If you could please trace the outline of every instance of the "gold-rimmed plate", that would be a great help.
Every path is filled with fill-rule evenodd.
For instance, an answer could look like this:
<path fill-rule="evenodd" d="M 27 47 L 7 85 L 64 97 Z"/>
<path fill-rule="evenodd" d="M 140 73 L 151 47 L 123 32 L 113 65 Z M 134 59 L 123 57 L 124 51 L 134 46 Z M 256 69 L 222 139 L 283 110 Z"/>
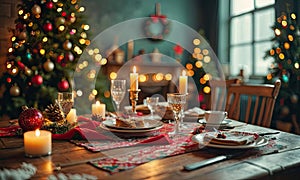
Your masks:
<path fill-rule="evenodd" d="M 159 128 L 163 126 L 163 123 L 161 121 L 157 120 L 139 120 L 137 121 L 143 121 L 143 127 L 124 127 L 116 126 L 116 120 L 112 119 L 109 119 L 102 122 L 102 124 L 106 127 L 112 129 L 122 130 L 131 131 L 149 130 L 156 128 Z"/>

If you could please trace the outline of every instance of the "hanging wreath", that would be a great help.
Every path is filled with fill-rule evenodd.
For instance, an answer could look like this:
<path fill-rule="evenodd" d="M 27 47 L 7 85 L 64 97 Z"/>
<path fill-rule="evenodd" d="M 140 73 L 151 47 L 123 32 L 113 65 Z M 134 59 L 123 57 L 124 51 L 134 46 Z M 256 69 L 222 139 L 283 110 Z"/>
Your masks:
<path fill-rule="evenodd" d="M 149 19 L 145 22 L 145 28 L 144 26 L 145 34 L 148 38 L 149 37 L 154 40 L 162 40 L 170 31 L 170 24 L 166 16 L 160 14 L 160 5 L 158 2 L 156 5 L 156 13 L 155 15 L 151 15 Z"/>

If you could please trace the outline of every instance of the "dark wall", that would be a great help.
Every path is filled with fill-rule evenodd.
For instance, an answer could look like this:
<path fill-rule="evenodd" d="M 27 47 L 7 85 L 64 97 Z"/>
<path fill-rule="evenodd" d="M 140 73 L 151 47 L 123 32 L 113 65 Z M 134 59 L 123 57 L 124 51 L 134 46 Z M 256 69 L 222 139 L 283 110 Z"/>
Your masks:
<path fill-rule="evenodd" d="M 86 13 L 88 17 L 88 22 L 91 27 L 91 40 L 106 29 L 114 25 L 130 19 L 148 17 L 153 14 L 155 14 L 155 3 L 161 3 L 161 14 L 165 15 L 170 19 L 175 20 L 188 26 L 198 32 L 201 31 L 205 33 L 205 37 L 211 44 L 212 48 L 216 51 L 216 26 L 217 8 L 216 4 L 217 0 L 141 0 L 88 0 L 83 2 L 86 9 Z M 145 49 L 146 53 L 153 52 L 153 47 L 157 47 L 161 53 L 169 55 L 170 48 L 169 43 L 161 41 L 159 42 L 152 42 L 148 40 L 137 42 L 135 44 L 134 54 L 137 54 L 139 49 Z M 170 29 L 172 32 L 172 27 Z"/>

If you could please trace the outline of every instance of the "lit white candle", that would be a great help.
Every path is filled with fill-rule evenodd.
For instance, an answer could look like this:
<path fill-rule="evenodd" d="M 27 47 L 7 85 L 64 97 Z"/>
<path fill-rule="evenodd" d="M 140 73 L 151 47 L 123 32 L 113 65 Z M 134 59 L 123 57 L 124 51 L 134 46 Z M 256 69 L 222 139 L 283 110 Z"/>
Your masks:
<path fill-rule="evenodd" d="M 40 156 L 45 155 L 50 155 L 52 150 L 52 136 L 51 132 L 37 129 L 38 130 L 33 131 L 29 131 L 24 133 L 24 146 L 25 154 L 30 157 Z"/>
<path fill-rule="evenodd" d="M 183 94 L 187 94 L 188 92 L 188 79 L 186 75 L 186 71 L 184 70 L 183 69 L 182 74 L 179 78 L 179 93 Z"/>
<path fill-rule="evenodd" d="M 138 88 L 138 73 L 136 73 L 136 68 L 134 65 L 133 70 L 133 71 L 134 72 L 130 73 L 130 89 L 133 90 L 137 90 Z"/>
<path fill-rule="evenodd" d="M 72 108 L 68 114 L 66 118 L 67 121 L 71 124 L 73 124 L 77 122 L 77 120 L 76 109 Z"/>
<path fill-rule="evenodd" d="M 105 104 L 101 104 L 98 100 L 95 104 L 92 104 L 92 114 L 99 115 L 101 115 L 104 119 L 105 117 L 105 112 L 106 106 Z"/>

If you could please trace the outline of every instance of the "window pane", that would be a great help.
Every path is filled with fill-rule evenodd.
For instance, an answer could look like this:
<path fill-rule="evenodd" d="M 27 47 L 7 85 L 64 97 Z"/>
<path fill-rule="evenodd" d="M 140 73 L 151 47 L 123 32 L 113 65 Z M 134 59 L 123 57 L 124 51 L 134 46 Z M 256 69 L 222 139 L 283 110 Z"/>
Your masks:
<path fill-rule="evenodd" d="M 273 31 L 271 28 L 274 22 L 275 17 L 275 13 L 273 8 L 269 9 L 256 12 L 254 16 L 255 18 L 255 40 L 266 40 L 271 38 L 272 36 L 273 38 Z"/>
<path fill-rule="evenodd" d="M 275 3 L 275 0 L 256 0 L 255 3 L 256 7 L 258 8 L 266 6 L 271 5 Z"/>
<path fill-rule="evenodd" d="M 254 9 L 254 0 L 231 0 L 231 9 L 232 9 L 231 13 L 232 15 L 236 15 L 250 11 Z"/>
<path fill-rule="evenodd" d="M 252 40 L 252 23 L 251 19 L 252 15 L 251 14 L 247 14 L 242 16 L 233 18 L 231 22 L 231 44 L 235 44 L 251 42 Z"/>
<path fill-rule="evenodd" d="M 231 47 L 230 56 L 231 57 L 230 62 L 230 74 L 234 76 L 239 74 L 239 70 L 242 68 L 244 68 L 245 75 L 247 74 L 248 76 L 252 74 L 252 69 L 251 71 L 252 63 L 252 46 L 250 45 L 243 45 L 245 46 Z"/>
<path fill-rule="evenodd" d="M 254 57 L 255 63 L 255 75 L 262 75 L 264 76 L 268 74 L 268 69 L 273 61 L 273 59 L 271 57 L 267 59 L 264 59 L 265 54 L 272 46 L 272 42 L 263 42 L 259 43 L 256 43 L 254 47 L 255 47 L 255 59 Z"/>

